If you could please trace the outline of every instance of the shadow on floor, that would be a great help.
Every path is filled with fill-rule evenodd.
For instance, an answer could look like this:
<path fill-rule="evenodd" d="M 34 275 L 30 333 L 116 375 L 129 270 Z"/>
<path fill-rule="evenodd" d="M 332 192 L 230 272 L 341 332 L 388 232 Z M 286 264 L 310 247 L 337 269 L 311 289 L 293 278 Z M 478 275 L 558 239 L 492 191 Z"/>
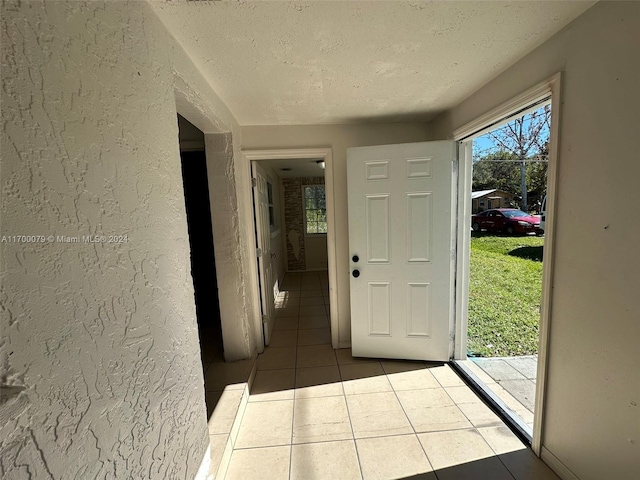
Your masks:
<path fill-rule="evenodd" d="M 318 479 L 383 477 L 440 480 L 457 479 L 558 480 L 549 468 L 534 455 L 445 363 L 361 358 L 353 357 L 350 349 L 334 350 L 331 345 L 328 305 L 328 285 L 322 277 L 312 275 L 286 275 L 277 303 L 276 318 L 270 346 L 256 359 L 231 363 L 211 362 L 206 369 L 205 382 L 209 419 L 212 471 L 229 480 L 314 478 Z M 255 363 L 255 375 L 249 392 L 244 386 Z M 240 404 L 243 412 L 234 423 Z"/>
<path fill-rule="evenodd" d="M 516 479 L 539 480 L 558 480 L 557 475 L 546 465 L 542 462 L 527 448 L 490 457 L 440 468 L 434 464 L 435 472 L 421 473 L 401 478 L 405 480 L 453 480 L 511 480 Z M 449 457 L 449 462 L 455 461 L 453 457 Z"/>
<path fill-rule="evenodd" d="M 535 261 L 542 262 L 543 258 L 543 246 L 533 246 L 535 247 L 527 246 L 522 247 L 509 251 L 508 255 L 516 257 Z"/>

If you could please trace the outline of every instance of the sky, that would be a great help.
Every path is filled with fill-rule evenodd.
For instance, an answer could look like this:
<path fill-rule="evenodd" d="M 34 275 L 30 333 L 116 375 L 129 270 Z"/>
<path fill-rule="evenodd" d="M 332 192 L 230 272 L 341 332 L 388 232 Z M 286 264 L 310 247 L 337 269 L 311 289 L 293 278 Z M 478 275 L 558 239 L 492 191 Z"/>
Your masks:
<path fill-rule="evenodd" d="M 483 155 L 484 154 L 490 153 L 499 149 L 494 140 L 490 138 L 488 133 L 473 140 L 473 157 L 475 158 Z M 533 113 L 542 113 L 545 107 L 542 107 L 534 112 L 526 114 L 527 118 L 531 117 Z M 542 133 L 548 140 L 549 134 L 549 127 L 544 127 Z M 509 122 L 505 122 L 504 124 L 496 126 L 494 130 L 496 130 L 507 124 Z M 525 128 L 531 122 L 525 119 Z"/>

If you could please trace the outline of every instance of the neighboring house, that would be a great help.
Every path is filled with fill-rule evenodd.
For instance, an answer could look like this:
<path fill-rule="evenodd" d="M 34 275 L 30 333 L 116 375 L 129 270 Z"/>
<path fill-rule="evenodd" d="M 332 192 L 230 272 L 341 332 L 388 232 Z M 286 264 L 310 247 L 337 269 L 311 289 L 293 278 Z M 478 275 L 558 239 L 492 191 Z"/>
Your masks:
<path fill-rule="evenodd" d="M 472 213 L 475 214 L 489 209 L 500 208 L 508 208 L 513 206 L 513 200 L 516 195 L 497 189 L 492 189 L 486 190 L 472 192 Z"/>
<path fill-rule="evenodd" d="M 329 148 L 332 154 L 330 198 L 335 202 L 336 285 L 336 327 L 332 332 L 341 347 L 350 345 L 349 252 L 346 173 L 348 147 L 453 139 L 455 131 L 557 72 L 563 72 L 558 152 L 549 341 L 542 353 L 548 359 L 541 448 L 570 479 L 640 478 L 640 391 L 638 357 L 640 272 L 636 247 L 640 224 L 629 221 L 627 205 L 638 204 L 639 58 L 640 2 L 541 2 L 540 11 L 550 14 L 524 32 L 534 2 L 443 2 L 259 2 L 39 2 L 6 0 L 1 6 L 2 48 L 2 236 L 41 235 L 48 243 L 1 242 L 1 255 L 0 428 L 0 470 L 4 478 L 195 478 L 211 441 L 206 419 L 178 140 L 177 112 L 204 131 L 224 349 L 228 361 L 255 356 L 262 347 L 250 170 L 242 149 Z M 63 239 L 101 233 L 127 239 L 120 243 L 91 244 Z M 363 43 L 356 52 L 346 40 L 352 34 Z M 330 8 L 357 9 L 349 15 L 336 15 Z M 197 34 L 220 34 L 214 45 Z M 431 9 L 446 9 L 450 15 L 441 20 Z M 483 9 L 498 9 L 491 18 L 481 17 Z M 425 38 L 394 38 L 421 31 Z M 597 185 L 598 200 L 585 207 Z M 508 14 L 519 15 L 508 24 L 501 20 Z M 432 48 L 429 56 L 420 56 L 420 48 Z M 230 22 L 224 13 L 240 11 Z"/>

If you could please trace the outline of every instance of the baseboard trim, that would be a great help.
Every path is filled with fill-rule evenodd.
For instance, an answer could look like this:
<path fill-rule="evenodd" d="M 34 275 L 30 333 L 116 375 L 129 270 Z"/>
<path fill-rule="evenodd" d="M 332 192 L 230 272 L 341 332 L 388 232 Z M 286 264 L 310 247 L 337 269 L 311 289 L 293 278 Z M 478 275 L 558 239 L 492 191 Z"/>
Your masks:
<path fill-rule="evenodd" d="M 541 459 L 563 480 L 579 480 L 579 478 L 561 461 L 553 454 L 543 446 L 541 448 Z"/>
<path fill-rule="evenodd" d="M 195 480 L 209 480 L 211 477 L 210 471 L 211 465 L 211 449 L 210 444 L 208 444 L 205 453 L 195 477 Z"/>
<path fill-rule="evenodd" d="M 211 448 L 211 443 L 207 448 L 207 455 L 200 467 L 195 480 L 213 480 L 224 479 L 226 475 L 231 457 L 239 432 L 240 428 L 248 403 L 250 393 L 250 389 L 254 381 L 257 371 L 257 359 L 254 360 L 251 371 L 247 380 L 242 386 L 242 396 L 238 405 L 230 432 L 226 434 L 220 434 L 215 436 L 226 435 L 222 454 L 218 460 L 217 456 L 218 452 L 214 452 L 216 456 L 216 460 L 212 459 Z M 209 459 L 205 467 L 204 462 Z"/>

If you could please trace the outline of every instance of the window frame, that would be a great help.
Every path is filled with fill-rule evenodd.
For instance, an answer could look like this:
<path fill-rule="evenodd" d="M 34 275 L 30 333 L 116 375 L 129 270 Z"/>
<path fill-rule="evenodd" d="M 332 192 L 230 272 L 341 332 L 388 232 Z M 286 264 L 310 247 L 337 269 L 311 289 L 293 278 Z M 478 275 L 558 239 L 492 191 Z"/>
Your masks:
<path fill-rule="evenodd" d="M 308 232 L 307 225 L 307 210 L 323 210 L 324 212 L 326 229 L 328 229 L 327 213 L 326 202 L 326 186 L 323 184 L 312 184 L 310 185 L 302 185 L 302 210 L 303 222 L 304 236 L 307 237 L 322 236 L 326 236 L 328 232 Z M 307 188 L 323 188 L 325 195 L 325 209 L 307 209 L 306 204 L 307 199 L 305 189 Z"/>

